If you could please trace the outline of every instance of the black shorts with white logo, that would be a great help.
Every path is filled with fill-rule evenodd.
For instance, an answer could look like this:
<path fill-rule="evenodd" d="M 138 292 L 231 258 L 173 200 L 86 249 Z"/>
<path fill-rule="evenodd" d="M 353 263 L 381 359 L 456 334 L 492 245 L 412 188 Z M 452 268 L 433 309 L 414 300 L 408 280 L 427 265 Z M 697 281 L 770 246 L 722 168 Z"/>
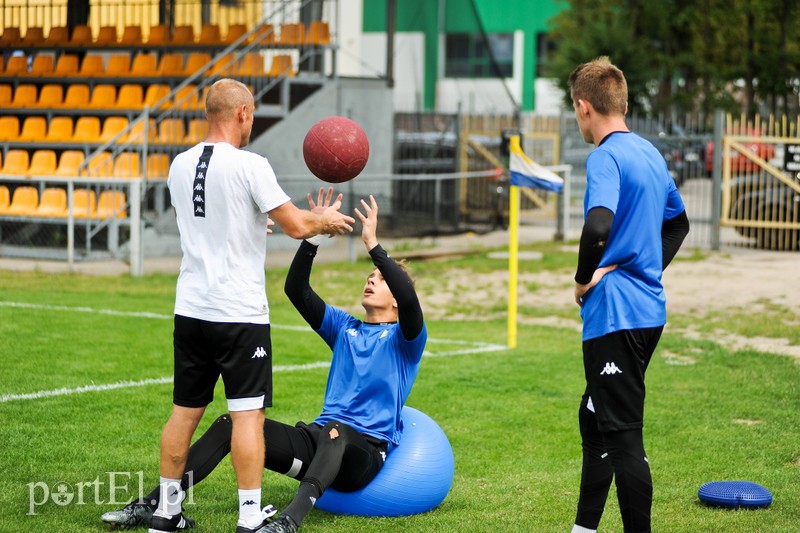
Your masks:
<path fill-rule="evenodd" d="M 588 405 L 595 413 L 599 431 L 614 431 L 639 428 L 643 426 L 645 392 L 645 372 L 663 331 L 663 325 L 655 328 L 647 328 L 618 331 L 599 337 L 583 341 L 583 355 L 585 375 L 587 385 L 583 400 L 583 405 Z"/>
<path fill-rule="evenodd" d="M 271 407 L 272 401 L 272 362 L 270 324 L 232 323 L 213 322 L 174 315 L 174 379 L 173 400 L 176 405 L 193 408 L 206 406 L 213 401 L 214 389 L 220 374 L 223 380 L 229 411 L 241 411 Z"/>

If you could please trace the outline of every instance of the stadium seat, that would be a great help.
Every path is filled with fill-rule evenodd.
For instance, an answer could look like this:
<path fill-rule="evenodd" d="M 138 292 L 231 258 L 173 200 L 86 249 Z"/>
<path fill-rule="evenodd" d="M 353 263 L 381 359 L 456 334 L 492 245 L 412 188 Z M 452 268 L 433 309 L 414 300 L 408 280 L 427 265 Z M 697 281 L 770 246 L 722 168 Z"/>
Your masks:
<path fill-rule="evenodd" d="M 142 109 L 143 105 L 143 90 L 141 85 L 137 84 L 125 84 L 120 87 L 118 96 L 114 106 L 118 109 L 133 109 L 135 110 Z"/>
<path fill-rule="evenodd" d="M 39 142 L 43 141 L 46 135 L 47 127 L 47 121 L 45 117 L 33 116 L 29 116 L 24 120 L 20 134 L 17 140 L 21 142 Z"/>
<path fill-rule="evenodd" d="M 48 149 L 43 149 L 34 151 L 31 158 L 30 165 L 27 171 L 27 176 L 52 176 L 56 170 L 57 162 L 55 151 Z"/>
<path fill-rule="evenodd" d="M 49 76 L 53 74 L 54 70 L 54 60 L 53 56 L 45 53 L 38 53 L 33 59 L 30 72 L 28 72 L 28 76 Z"/>
<path fill-rule="evenodd" d="M 20 30 L 18 27 L 5 27 L 0 38 L 0 47 L 15 48 L 19 46 L 22 40 Z"/>
<path fill-rule="evenodd" d="M 23 76 L 28 75 L 28 57 L 23 54 L 21 55 L 14 55 L 9 58 L 5 66 L 4 75 L 9 76 Z"/>
<path fill-rule="evenodd" d="M 174 53 L 166 53 L 161 56 L 156 73 L 158 76 L 171 77 L 178 77 L 183 75 L 184 69 L 183 65 L 184 63 L 184 59 L 182 54 Z"/>
<path fill-rule="evenodd" d="M 73 191 L 73 217 L 81 219 L 96 217 L 96 208 L 97 204 L 95 191 L 91 189 L 80 188 Z"/>
<path fill-rule="evenodd" d="M 90 78 L 103 75 L 105 69 L 103 57 L 99 55 L 86 55 L 81 64 L 79 71 L 74 74 L 76 76 Z"/>
<path fill-rule="evenodd" d="M 197 41 L 198 44 L 209 45 L 217 45 L 221 44 L 221 35 L 219 26 L 216 24 L 202 24 L 201 31 Z"/>
<path fill-rule="evenodd" d="M 276 44 L 277 40 L 275 29 L 273 24 L 267 23 L 262 26 L 255 32 L 254 41 L 258 44 L 264 46 L 268 46 Z"/>
<path fill-rule="evenodd" d="M 165 98 L 171 91 L 168 85 L 162 84 L 151 84 L 147 89 L 144 96 L 143 105 L 154 108 L 157 103 Z M 160 106 L 161 110 L 170 106 L 169 100 L 165 100 Z"/>
<path fill-rule="evenodd" d="M 25 175 L 29 167 L 29 155 L 27 150 L 19 149 L 10 149 L 6 154 L 2 169 L 0 173 L 12 175 Z"/>
<path fill-rule="evenodd" d="M 90 99 L 90 92 L 88 84 L 72 84 L 67 86 L 66 92 L 62 106 L 65 109 L 78 109 L 87 107 Z"/>
<path fill-rule="evenodd" d="M 201 109 L 199 98 L 199 93 L 195 85 L 188 85 L 183 87 L 176 92 L 174 99 L 174 106 L 176 109 L 187 110 L 197 110 Z"/>
<path fill-rule="evenodd" d="M 87 161 L 84 161 L 85 166 L 81 171 L 81 175 L 85 177 L 96 178 L 111 177 L 113 170 L 113 159 L 110 152 L 105 151 L 92 158 Z"/>
<path fill-rule="evenodd" d="M 208 131 L 208 125 L 206 119 L 190 119 L 189 124 L 188 133 L 186 139 L 186 144 L 196 144 L 204 140 Z"/>
<path fill-rule="evenodd" d="M 129 122 L 126 117 L 116 116 L 111 116 L 106 118 L 103 124 L 99 139 L 99 142 L 104 143 L 110 141 L 127 127 Z"/>
<path fill-rule="evenodd" d="M 48 187 L 43 190 L 40 202 L 38 206 L 32 214 L 36 217 L 67 217 L 67 194 L 66 189 L 54 187 Z"/>
<path fill-rule="evenodd" d="M 130 178 L 141 177 L 141 154 L 137 152 L 122 152 L 117 155 L 114 164 L 113 177 L 122 178 Z"/>
<path fill-rule="evenodd" d="M 193 26 L 188 25 L 175 26 L 170 44 L 177 45 L 193 45 L 195 42 Z"/>
<path fill-rule="evenodd" d="M 134 59 L 130 69 L 130 73 L 128 75 L 136 77 L 149 77 L 154 75 L 157 71 L 157 59 L 155 53 L 139 53 Z"/>
<path fill-rule="evenodd" d="M 304 44 L 304 25 L 301 23 L 285 23 L 281 25 L 278 44 L 285 46 L 298 46 Z"/>
<path fill-rule="evenodd" d="M 169 173 L 170 161 L 168 154 L 164 153 L 153 153 L 148 155 L 147 162 L 147 179 L 166 179 Z"/>
<path fill-rule="evenodd" d="M 129 142 L 133 144 L 141 144 L 144 139 L 144 128 L 145 124 L 144 120 L 139 120 L 133 123 L 129 132 L 120 142 Z M 156 135 L 157 131 L 155 119 L 149 119 L 148 134 L 149 142 L 152 142 Z"/>
<path fill-rule="evenodd" d="M 5 115 L 7 116 L 0 116 L 0 141 L 16 140 L 18 138 L 20 131 L 20 125 L 19 118 L 16 116 Z"/>
<path fill-rule="evenodd" d="M 168 30 L 166 25 L 162 24 L 158 24 L 150 27 L 148 36 L 145 44 L 149 46 L 163 46 L 168 40 Z"/>
<path fill-rule="evenodd" d="M 194 52 L 189 54 L 188 54 L 184 71 L 184 76 L 190 76 L 201 69 L 212 60 L 209 53 L 201 52 Z"/>
<path fill-rule="evenodd" d="M 169 118 L 161 121 L 161 122 L 158 126 L 158 134 L 154 142 L 158 144 L 184 144 L 185 132 L 183 119 L 179 118 Z"/>
<path fill-rule="evenodd" d="M 28 27 L 26 31 L 25 35 L 21 42 L 21 46 L 27 47 L 39 45 L 45 41 L 44 31 L 42 27 Z"/>
<path fill-rule="evenodd" d="M 92 29 L 87 25 L 78 25 L 73 28 L 71 37 L 68 43 L 73 46 L 84 46 L 91 45 L 93 41 Z"/>
<path fill-rule="evenodd" d="M 97 37 L 94 41 L 94 45 L 98 46 L 109 45 L 117 45 L 118 43 L 117 29 L 116 26 L 103 26 L 99 28 Z"/>
<path fill-rule="evenodd" d="M 109 57 L 108 63 L 103 74 L 108 77 L 120 77 L 129 75 L 131 66 L 131 62 L 129 54 L 114 54 Z"/>
<path fill-rule="evenodd" d="M 117 91 L 115 86 L 108 84 L 100 84 L 95 86 L 91 93 L 91 97 L 87 104 L 83 107 L 94 109 L 111 109 L 115 107 L 117 99 Z"/>
<path fill-rule="evenodd" d="M 54 76 L 73 76 L 77 74 L 79 70 L 79 63 L 78 56 L 74 54 L 64 54 L 58 58 L 54 72 Z"/>
<path fill-rule="evenodd" d="M 38 191 L 35 187 L 24 185 L 16 188 L 13 193 L 11 201 L 9 206 L 3 214 L 15 216 L 31 216 L 35 211 L 39 202 L 39 196 Z"/>
<path fill-rule="evenodd" d="M 4 185 L 0 185 L 0 215 L 9 207 L 10 203 L 10 193 L 8 187 Z"/>
<path fill-rule="evenodd" d="M 225 37 L 221 44 L 231 44 L 248 32 L 247 26 L 244 24 L 229 24 Z"/>
<path fill-rule="evenodd" d="M 0 106 L 7 106 L 12 100 L 13 93 L 11 85 L 7 84 L 0 84 Z"/>
<path fill-rule="evenodd" d="M 322 21 L 312 21 L 306 35 L 306 43 L 310 45 L 323 46 L 330 44 L 329 23 Z"/>
<path fill-rule="evenodd" d="M 206 71 L 206 76 L 218 76 L 223 77 L 235 75 L 236 65 L 233 54 L 227 54 L 221 57 L 216 58 L 210 69 Z"/>
<path fill-rule="evenodd" d="M 142 45 L 142 30 L 141 26 L 137 25 L 129 25 L 125 26 L 124 30 L 119 42 L 122 45 L 130 46 L 135 45 Z"/>
<path fill-rule="evenodd" d="M 105 190 L 99 194 L 96 217 L 104 220 L 113 217 L 120 218 L 127 218 L 126 199 L 124 192 L 117 190 Z"/>
<path fill-rule="evenodd" d="M 73 137 L 73 130 L 74 126 L 72 117 L 64 116 L 58 116 L 52 118 L 49 123 L 47 133 L 45 138 L 45 142 L 58 143 L 71 141 Z"/>
<path fill-rule="evenodd" d="M 251 52 L 246 54 L 242 57 L 238 71 L 238 75 L 243 76 L 261 76 L 265 75 L 264 62 L 264 56 L 259 52 Z"/>
<path fill-rule="evenodd" d="M 100 121 L 98 117 L 94 116 L 80 116 L 75 124 L 72 141 L 78 143 L 96 143 L 99 141 L 100 131 Z"/>
<path fill-rule="evenodd" d="M 43 43 L 42 46 L 52 47 L 65 45 L 69 40 L 69 32 L 67 26 L 58 26 L 54 27 L 51 27 L 47 37 Z"/>
<path fill-rule="evenodd" d="M 54 173 L 55 176 L 66 177 L 78 177 L 79 175 L 78 169 L 85 158 L 84 152 L 81 150 L 65 150 L 60 157 L 58 165 Z"/>
<path fill-rule="evenodd" d="M 58 108 L 62 107 L 63 97 L 63 85 L 59 84 L 47 84 L 42 87 L 37 101 L 34 107 L 41 108 Z"/>
<path fill-rule="evenodd" d="M 292 68 L 292 57 L 287 54 L 278 54 L 273 57 L 272 64 L 267 76 L 274 77 L 279 77 L 285 75 L 289 77 L 294 77 L 294 72 Z"/>

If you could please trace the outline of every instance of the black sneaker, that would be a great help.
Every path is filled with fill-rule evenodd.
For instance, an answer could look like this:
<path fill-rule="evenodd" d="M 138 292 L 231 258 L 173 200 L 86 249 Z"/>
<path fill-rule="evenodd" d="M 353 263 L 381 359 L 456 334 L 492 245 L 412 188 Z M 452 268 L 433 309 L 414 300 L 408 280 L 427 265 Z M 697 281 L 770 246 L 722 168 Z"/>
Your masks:
<path fill-rule="evenodd" d="M 153 514 L 150 523 L 149 533 L 171 533 L 177 531 L 194 528 L 195 521 L 187 517 L 182 514 L 182 512 L 177 515 L 169 517 L 165 517 L 158 514 Z"/>
<path fill-rule="evenodd" d="M 299 527 L 289 515 L 281 515 L 276 519 L 268 524 L 262 529 L 258 530 L 258 533 L 294 533 L 298 531 Z"/>
<path fill-rule="evenodd" d="M 129 529 L 141 526 L 145 526 L 149 524 L 152 516 L 157 507 L 147 502 L 142 502 L 137 500 L 130 503 L 121 509 L 104 513 L 101 517 L 102 521 L 116 528 L 125 529 Z"/>
<path fill-rule="evenodd" d="M 250 528 L 237 524 L 237 528 L 235 533 L 264 533 L 269 524 L 272 517 L 277 514 L 277 510 L 272 505 L 268 505 L 262 509 L 262 523 L 258 526 L 254 528 Z"/>

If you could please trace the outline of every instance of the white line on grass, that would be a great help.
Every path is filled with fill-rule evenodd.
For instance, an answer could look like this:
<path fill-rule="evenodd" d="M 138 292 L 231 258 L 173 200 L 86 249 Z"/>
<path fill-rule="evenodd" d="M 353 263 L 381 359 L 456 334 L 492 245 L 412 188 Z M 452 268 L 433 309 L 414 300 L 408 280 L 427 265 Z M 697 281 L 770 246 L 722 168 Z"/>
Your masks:
<path fill-rule="evenodd" d="M 63 388 L 23 394 L 8 394 L 0 395 L 0 403 L 21 400 L 30 400 L 58 396 L 72 395 L 76 394 L 171 383 L 173 378 L 169 377 L 153 378 L 135 381 L 130 380 L 107 384 L 81 386 L 73 388 Z M 81 312 L 120 316 L 161 319 L 172 319 L 174 316 L 145 312 L 129 312 L 83 307 L 56 306 L 50 305 L 0 301 L 0 307 L 11 307 L 63 311 Z M 438 352 L 424 351 L 424 357 L 440 357 L 507 350 L 506 346 L 497 344 L 459 340 L 437 339 L 429 338 L 428 343 L 442 343 L 467 346 L 463 349 Z M 290 372 L 329 367 L 330 361 L 320 361 L 311 363 L 295 365 L 278 365 L 273 368 L 273 372 Z M 311 332 L 308 326 L 280 325 L 272 324 L 272 328 Z"/>

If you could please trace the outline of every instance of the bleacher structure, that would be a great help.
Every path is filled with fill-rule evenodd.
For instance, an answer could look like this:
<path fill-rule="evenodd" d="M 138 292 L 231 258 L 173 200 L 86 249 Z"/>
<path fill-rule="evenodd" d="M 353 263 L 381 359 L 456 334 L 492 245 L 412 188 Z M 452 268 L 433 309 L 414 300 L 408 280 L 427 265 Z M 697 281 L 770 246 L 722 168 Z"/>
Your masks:
<path fill-rule="evenodd" d="M 249 22 L 180 20 L 172 24 L 115 24 L 77 25 L 70 32 L 53 15 L 49 27 L 3 25 L 0 42 L 0 255 L 73 259 L 112 255 L 130 258 L 133 271 L 141 266 L 141 233 L 146 226 L 172 214 L 165 181 L 173 157 L 205 138 L 204 99 L 210 85 L 224 76 L 240 80 L 252 90 L 257 105 L 253 137 L 289 115 L 296 104 L 335 76 L 329 14 L 336 13 L 335 0 L 277 0 L 257 3 L 263 15 L 258 23 Z M 221 20 L 225 9 L 222 3 L 214 8 Z M 309 12 L 319 17 L 309 21 Z"/>

